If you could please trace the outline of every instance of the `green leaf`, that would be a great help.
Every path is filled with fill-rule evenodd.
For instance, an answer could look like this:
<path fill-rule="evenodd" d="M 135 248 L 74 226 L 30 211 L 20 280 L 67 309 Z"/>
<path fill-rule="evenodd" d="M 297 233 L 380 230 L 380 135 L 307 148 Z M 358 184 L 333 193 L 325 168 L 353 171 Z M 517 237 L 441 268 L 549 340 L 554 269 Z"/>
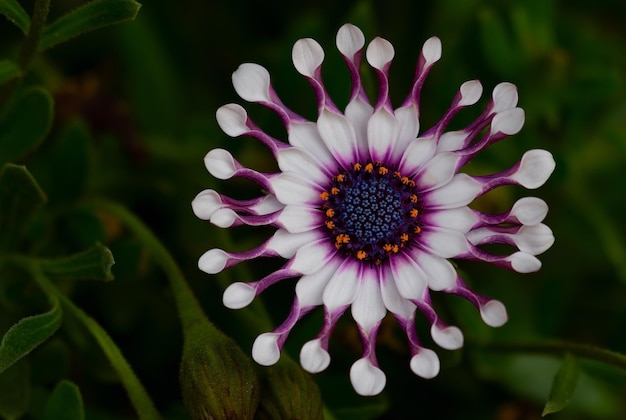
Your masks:
<path fill-rule="evenodd" d="M 17 160 L 36 148 L 43 140 L 50 130 L 53 116 L 53 100 L 48 91 L 38 87 L 33 87 L 20 92 L 6 107 L 0 115 L 0 164 Z"/>
<path fill-rule="evenodd" d="M 0 84 L 2 84 L 20 76 L 21 72 L 17 64 L 9 60 L 0 60 Z M 0 0 L 1 3 L 4 0 Z"/>
<path fill-rule="evenodd" d="M 55 388 L 48 400 L 46 405 L 43 420 L 80 420 L 84 419 L 84 412 L 82 396 L 78 387 L 73 382 L 66 380 L 62 380 Z"/>
<path fill-rule="evenodd" d="M 11 21 L 25 34 L 28 32 L 30 25 L 30 19 L 28 15 L 16 0 L 0 0 L 0 14 L 4 15 Z"/>
<path fill-rule="evenodd" d="M 96 280 L 109 281 L 113 279 L 111 268 L 114 263 L 113 255 L 109 249 L 101 244 L 98 244 L 85 251 L 69 257 L 51 260 L 44 260 L 40 261 L 40 265 L 43 271 L 49 275 L 77 279 L 92 279 Z"/>
<path fill-rule="evenodd" d="M 0 171 L 0 249 L 9 249 L 13 246 L 22 228 L 36 210 L 46 202 L 46 197 L 36 181 L 24 166 L 20 166 L 11 164 L 6 164 Z"/>
<path fill-rule="evenodd" d="M 24 318 L 12 326 L 6 333 L 0 343 L 0 374 L 46 340 L 59 328 L 62 318 L 62 310 L 57 298 L 51 298 L 52 308 L 48 312 Z"/>
<path fill-rule="evenodd" d="M 577 386 L 580 372 L 577 360 L 570 354 L 566 354 L 564 361 L 555 375 L 549 397 L 542 413 L 542 417 L 562 410 L 568 405 L 572 397 Z"/>
<path fill-rule="evenodd" d="M 31 396 L 31 369 L 29 361 L 25 359 L 12 366 L 0 375 L 0 418 L 7 419 L 17 419 L 22 417 L 28 409 Z"/>
<path fill-rule="evenodd" d="M 115 24 L 124 22 L 135 18 L 141 6 L 142 5 L 132 0 L 96 0 L 82 6 L 63 16 L 45 28 L 42 35 L 39 46 L 39 50 L 43 51 L 56 45 L 66 41 L 84 33 Z"/>

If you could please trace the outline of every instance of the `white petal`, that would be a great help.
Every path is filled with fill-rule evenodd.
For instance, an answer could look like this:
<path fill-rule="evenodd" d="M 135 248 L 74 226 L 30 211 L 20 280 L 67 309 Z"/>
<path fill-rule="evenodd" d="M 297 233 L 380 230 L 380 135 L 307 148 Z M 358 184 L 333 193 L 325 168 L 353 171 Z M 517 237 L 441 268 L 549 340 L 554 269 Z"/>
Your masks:
<path fill-rule="evenodd" d="M 290 268 L 302 274 L 310 274 L 315 272 L 328 263 L 334 254 L 330 248 L 327 237 L 321 240 L 306 244 L 299 248 L 292 261 Z"/>
<path fill-rule="evenodd" d="M 396 149 L 399 149 L 403 154 L 404 151 L 411 142 L 415 141 L 418 135 L 420 125 L 417 110 L 415 104 L 412 103 L 406 106 L 398 108 L 394 112 L 399 125 L 398 142 Z"/>
<path fill-rule="evenodd" d="M 419 376 L 426 379 L 430 379 L 438 375 L 440 368 L 440 362 L 436 353 L 429 349 L 421 348 L 418 353 L 411 358 L 410 365 L 412 371 Z"/>
<path fill-rule="evenodd" d="M 517 105 L 518 99 L 518 94 L 516 86 L 508 82 L 502 82 L 494 88 L 492 96 L 493 100 L 493 104 L 492 113 L 497 113 L 509 109 L 513 108 Z"/>
<path fill-rule="evenodd" d="M 287 205 L 281 212 L 276 221 L 286 230 L 291 233 L 296 233 L 307 232 L 320 226 L 320 220 L 322 216 L 320 210 L 314 209 L 310 207 L 294 205 Z"/>
<path fill-rule="evenodd" d="M 360 282 L 359 264 L 349 260 L 345 260 L 338 268 L 333 275 L 323 293 L 323 301 L 327 310 L 331 312 L 339 308 L 349 305 L 354 301 Z M 321 264 L 315 265 L 319 268 Z"/>
<path fill-rule="evenodd" d="M 365 43 L 365 39 L 361 30 L 357 27 L 351 24 L 344 24 L 338 31 L 336 39 L 336 44 L 339 51 L 345 56 L 352 59 L 355 54 L 362 49 Z"/>
<path fill-rule="evenodd" d="M 362 157 L 367 156 L 368 150 L 367 132 L 368 128 L 368 122 L 373 113 L 373 108 L 369 103 L 365 102 L 358 96 L 346 106 L 345 115 L 351 123 L 354 128 L 356 137 L 357 147 Z"/>
<path fill-rule="evenodd" d="M 393 46 L 390 42 L 380 37 L 377 37 L 371 41 L 366 50 L 366 59 L 371 66 L 382 71 L 392 60 L 395 54 Z"/>
<path fill-rule="evenodd" d="M 400 295 L 406 299 L 422 299 L 428 280 L 425 273 L 415 261 L 405 255 L 398 255 L 390 260 L 390 264 L 395 284 Z M 386 279 L 386 282 L 391 282 L 390 279 Z"/>
<path fill-rule="evenodd" d="M 482 185 L 474 180 L 466 174 L 460 173 L 455 175 L 449 183 L 437 189 L 430 191 L 425 194 L 428 202 L 428 207 L 442 209 L 458 207 L 464 206 L 470 203 L 482 189 Z"/>
<path fill-rule="evenodd" d="M 323 110 L 317 122 L 317 126 L 322 139 L 327 148 L 331 151 L 332 155 L 341 163 L 348 163 L 355 162 L 357 146 L 356 139 L 356 134 L 352 125 L 345 116 L 336 114 L 326 110 Z"/>
<path fill-rule="evenodd" d="M 222 202 L 218 193 L 213 190 L 203 190 L 195 197 L 191 204 L 194 214 L 199 218 L 203 220 L 209 220 L 212 214 L 222 206 Z"/>
<path fill-rule="evenodd" d="M 381 283 L 381 295 L 386 308 L 395 315 L 405 319 L 409 319 L 415 311 L 416 307 L 414 304 L 402 296 L 398 290 L 397 284 L 398 280 L 392 279 L 387 275 Z"/>
<path fill-rule="evenodd" d="M 480 313 L 481 317 L 486 324 L 492 327 L 499 327 L 505 324 L 508 319 L 508 315 L 505 307 L 502 302 L 495 300 L 491 300 L 484 304 L 480 306 Z"/>
<path fill-rule="evenodd" d="M 421 245 L 428 249 L 434 254 L 442 258 L 453 258 L 465 253 L 468 251 L 467 241 L 465 235 L 459 231 L 448 229 L 429 226 L 422 229 L 419 241 Z"/>
<path fill-rule="evenodd" d="M 539 149 L 535 149 L 526 152 L 523 156 L 521 160 L 520 166 L 515 174 L 511 177 L 521 185 L 529 189 L 534 189 L 538 188 L 544 184 L 550 176 L 554 170 L 556 165 L 555 161 L 551 153 L 545 150 Z"/>
<path fill-rule="evenodd" d="M 352 315 L 357 324 L 364 330 L 368 332 L 371 328 L 382 320 L 386 313 L 386 309 L 382 299 L 378 276 L 378 270 L 369 268 L 365 268 L 363 274 L 360 284 L 358 288 L 356 297 L 351 306 Z"/>
<path fill-rule="evenodd" d="M 447 229 L 451 229 L 466 233 L 471 229 L 471 228 L 478 220 L 475 214 L 466 206 L 456 208 L 440 210 L 434 210 L 427 213 L 424 218 L 428 220 L 429 225 L 439 226 Z"/>
<path fill-rule="evenodd" d="M 441 186 L 451 181 L 456 171 L 456 165 L 459 159 L 459 156 L 450 152 L 441 152 L 433 156 L 419 171 L 419 185 L 420 191 L 427 191 Z"/>
<path fill-rule="evenodd" d="M 457 151 L 463 147 L 468 135 L 467 131 L 461 130 L 453 131 L 447 132 L 441 135 L 438 144 L 438 151 Z"/>
<path fill-rule="evenodd" d="M 327 185 L 329 181 L 329 177 L 325 174 L 320 166 L 311 156 L 306 150 L 298 147 L 294 147 L 287 149 L 279 150 L 277 159 L 279 167 L 282 172 L 294 172 L 305 178 L 310 180 L 318 185 Z"/>
<path fill-rule="evenodd" d="M 350 376 L 351 382 L 355 390 L 359 395 L 366 396 L 373 396 L 379 394 L 384 388 L 386 384 L 386 377 L 382 370 L 377 367 L 372 365 L 369 359 L 363 357 L 353 364 L 350 370 Z"/>
<path fill-rule="evenodd" d="M 330 355 L 321 345 L 321 339 L 315 339 L 304 344 L 300 353 L 300 363 L 305 370 L 311 373 L 317 373 L 326 369 L 330 362 Z"/>
<path fill-rule="evenodd" d="M 312 122 L 292 122 L 289 127 L 289 143 L 294 146 L 298 147 L 309 152 L 309 154 L 319 162 L 328 166 L 326 167 L 331 170 L 336 167 L 332 165 L 335 161 L 332 155 L 322 139 L 317 128 L 317 124 Z"/>
<path fill-rule="evenodd" d="M 247 124 L 247 112 L 243 107 L 237 104 L 228 104 L 219 108 L 216 113 L 216 119 L 221 129 L 228 135 L 232 137 L 237 137 L 249 131 Z"/>
<path fill-rule="evenodd" d="M 464 83 L 460 86 L 461 99 L 458 105 L 461 106 L 469 106 L 475 104 L 480 98 L 483 92 L 483 88 L 479 80 L 472 80 Z"/>
<path fill-rule="evenodd" d="M 441 58 L 442 52 L 442 47 L 440 39 L 436 37 L 430 37 L 424 44 L 422 50 L 422 54 L 426 62 L 426 66 L 430 65 L 437 61 Z"/>
<path fill-rule="evenodd" d="M 463 345 L 464 338 L 461 330 L 457 327 L 453 326 L 449 326 L 445 328 L 441 329 L 435 324 L 431 328 L 431 335 L 434 341 L 441 347 L 448 350 L 455 350 L 461 348 Z"/>
<path fill-rule="evenodd" d="M 513 239 L 520 251 L 528 253 L 532 255 L 537 255 L 543 253 L 553 245 L 555 240 L 554 236 L 550 228 L 544 224 L 540 223 L 539 224 L 521 227 L 517 234 L 513 235 Z"/>
<path fill-rule="evenodd" d="M 429 288 L 432 290 L 437 291 L 445 289 L 454 285 L 456 280 L 457 275 L 456 271 L 450 262 L 445 259 L 432 255 L 426 252 L 417 252 L 415 255 L 417 262 L 426 275 Z"/>
<path fill-rule="evenodd" d="M 525 225 L 533 225 L 542 222 L 546 216 L 548 211 L 548 205 L 544 200 L 534 197 L 523 197 L 514 204 L 510 212 L 510 215 L 515 216 L 519 221 L 521 223 Z"/>
<path fill-rule="evenodd" d="M 541 261 L 534 256 L 524 252 L 519 251 L 513 254 L 506 259 L 506 260 L 510 262 L 512 269 L 519 273 L 529 273 L 538 271 L 541 267 Z"/>
<path fill-rule="evenodd" d="M 268 194 L 260 201 L 250 207 L 250 210 L 259 215 L 266 215 L 272 213 L 281 209 L 284 207 L 284 204 L 279 202 L 273 194 Z"/>
<path fill-rule="evenodd" d="M 274 333 L 265 333 L 258 336 L 253 344 L 252 355 L 254 360 L 261 365 L 266 366 L 274 365 L 280 359 L 280 351 L 277 342 L 279 335 Z"/>
<path fill-rule="evenodd" d="M 321 191 L 316 186 L 302 176 L 297 175 L 293 172 L 287 172 L 279 175 L 270 179 L 270 183 L 278 200 L 282 203 L 287 205 L 291 204 L 304 205 L 316 203 L 321 200 L 319 194 Z"/>
<path fill-rule="evenodd" d="M 241 282 L 232 283 L 224 292 L 223 297 L 223 303 L 227 308 L 234 309 L 240 309 L 246 307 L 252 302 L 256 295 L 256 289 L 245 283 Z"/>
<path fill-rule="evenodd" d="M 222 208 L 215 211 L 210 218 L 210 222 L 215 225 L 222 228 L 227 228 L 232 226 L 238 219 L 237 214 L 232 210 L 228 208 Z"/>
<path fill-rule="evenodd" d="M 368 122 L 367 129 L 368 146 L 371 158 L 375 161 L 384 161 L 391 153 L 396 142 L 399 132 L 399 124 L 395 116 L 391 114 L 384 108 L 380 108 L 371 116 Z"/>
<path fill-rule="evenodd" d="M 420 168 L 434 156 L 437 149 L 437 144 L 435 138 L 417 138 L 409 143 L 400 161 L 399 170 L 404 176 L 411 176 L 416 173 Z"/>
<path fill-rule="evenodd" d="M 205 252 L 199 259 L 198 264 L 199 269 L 209 274 L 215 274 L 221 272 L 224 268 L 229 259 L 228 254 L 224 251 L 220 249 L 212 249 Z"/>
<path fill-rule="evenodd" d="M 339 264 L 337 259 L 333 259 L 312 274 L 303 275 L 296 284 L 296 294 L 299 303 L 302 307 L 315 306 L 320 306 L 323 302 L 323 293 L 330 279 L 337 269 Z"/>
<path fill-rule="evenodd" d="M 267 248 L 273 250 L 282 257 L 288 259 L 294 256 L 297 251 L 301 246 L 319 239 L 319 234 L 314 231 L 310 231 L 298 233 L 291 233 L 284 229 L 278 229 L 267 244 Z"/>
<path fill-rule="evenodd" d="M 215 177 L 222 180 L 229 179 L 233 176 L 236 170 L 235 161 L 232 155 L 227 150 L 216 148 L 218 149 L 213 149 L 205 156 L 204 161 L 207 170 Z"/>
<path fill-rule="evenodd" d="M 321 65 L 324 59 L 324 51 L 318 42 L 310 38 L 306 38 L 304 39 L 299 39 L 294 45 L 292 51 L 292 59 L 295 67 L 300 74 L 309 77 L 314 77 L 314 73 Z"/>
<path fill-rule="evenodd" d="M 245 63 L 240 65 L 238 69 L 233 73 L 232 78 L 233 85 L 238 95 L 243 99 L 250 102 L 270 102 L 269 92 L 270 88 L 270 74 L 265 68 L 257 64 L 251 63 Z"/>
<path fill-rule="evenodd" d="M 518 133 L 521 129 L 525 120 L 525 114 L 522 108 L 513 108 L 497 113 L 494 117 L 491 123 L 491 128 L 490 130 L 492 134 L 499 132 L 508 135 L 513 135 Z"/>

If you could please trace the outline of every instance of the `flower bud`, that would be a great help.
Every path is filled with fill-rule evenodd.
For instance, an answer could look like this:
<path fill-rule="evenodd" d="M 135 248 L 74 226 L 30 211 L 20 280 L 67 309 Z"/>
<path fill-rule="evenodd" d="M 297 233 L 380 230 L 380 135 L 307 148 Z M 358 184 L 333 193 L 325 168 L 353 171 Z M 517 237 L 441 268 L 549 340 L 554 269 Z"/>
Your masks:
<path fill-rule="evenodd" d="M 180 379 L 183 402 L 192 419 L 231 420 L 244 420 L 253 418 L 259 404 L 259 382 L 256 370 L 252 361 L 240 348 L 234 340 L 226 336 L 206 321 L 196 325 L 186 332 L 180 371 Z"/>
<path fill-rule="evenodd" d="M 294 361 L 284 355 L 277 364 L 263 369 L 261 402 L 255 418 L 259 420 L 288 419 L 300 419 L 323 420 L 323 407 L 319 388 L 310 375 L 306 372 Z"/>

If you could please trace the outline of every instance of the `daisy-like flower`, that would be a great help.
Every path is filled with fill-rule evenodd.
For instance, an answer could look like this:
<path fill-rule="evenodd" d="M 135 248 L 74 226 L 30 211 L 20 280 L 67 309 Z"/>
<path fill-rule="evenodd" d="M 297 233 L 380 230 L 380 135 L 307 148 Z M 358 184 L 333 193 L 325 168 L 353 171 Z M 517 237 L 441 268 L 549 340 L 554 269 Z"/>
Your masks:
<path fill-rule="evenodd" d="M 318 120 L 309 121 L 285 106 L 270 83 L 269 71 L 257 64 L 243 63 L 232 75 L 233 86 L 242 99 L 267 107 L 280 117 L 288 134 L 287 142 L 274 138 L 260 129 L 239 104 L 227 104 L 217 110 L 217 121 L 224 132 L 231 137 L 248 136 L 257 139 L 275 155 L 280 173 L 262 173 L 243 166 L 225 149 L 211 149 L 204 161 L 209 172 L 218 179 L 237 177 L 253 180 L 264 192 L 257 198 L 239 201 L 212 190 L 201 191 L 191 203 L 196 216 L 223 228 L 240 225 L 277 227 L 275 234 L 257 248 L 244 252 L 230 252 L 220 249 L 211 249 L 199 258 L 199 268 L 210 274 L 218 273 L 241 262 L 263 257 L 281 257 L 287 261 L 281 268 L 257 281 L 232 283 L 223 294 L 223 303 L 231 309 L 243 308 L 268 287 L 286 279 L 297 278 L 294 301 L 287 319 L 275 330 L 261 334 L 253 343 L 252 356 L 261 366 L 277 363 L 282 347 L 294 325 L 312 309 L 322 305 L 325 314 L 320 333 L 301 348 L 300 361 L 305 370 L 315 373 L 324 370 L 330 364 L 329 337 L 340 316 L 349 308 L 362 338 L 363 355 L 351 366 L 350 377 L 357 394 L 374 395 L 381 392 L 387 380 L 376 359 L 376 337 L 383 318 L 390 312 L 405 332 L 411 353 L 410 369 L 423 378 L 436 377 L 441 367 L 436 352 L 423 346 L 416 333 L 415 323 L 418 310 L 428 320 L 433 341 L 444 349 L 457 349 L 463 346 L 463 334 L 457 326 L 448 326 L 437 314 L 431 302 L 431 291 L 459 295 L 473 304 L 486 324 L 497 328 L 508 320 L 503 303 L 477 294 L 466 286 L 448 259 L 479 260 L 522 273 L 535 272 L 542 265 L 536 257 L 555 242 L 551 229 L 541 223 L 548 211 L 547 203 L 537 197 L 520 198 L 507 213 L 491 215 L 467 207 L 473 200 L 498 187 L 511 184 L 533 189 L 542 186 L 556 166 L 552 155 L 544 150 L 528 150 L 513 167 L 493 175 L 473 176 L 459 171 L 476 155 L 494 143 L 518 132 L 524 123 L 524 111 L 516 106 L 518 97 L 514 84 L 497 84 L 483 113 L 463 130 L 444 131 L 450 120 L 462 109 L 478 102 L 483 90 L 477 79 L 463 83 L 447 111 L 433 127 L 420 133 L 420 92 L 429 70 L 441 55 L 441 42 L 436 36 L 425 41 L 417 65 L 414 82 L 406 100 L 394 110 L 389 97 L 389 69 L 395 52 L 386 39 L 376 38 L 365 49 L 366 60 L 378 76 L 379 90 L 375 104 L 371 105 L 362 86 L 360 66 L 365 43 L 363 32 L 349 23 L 340 28 L 335 41 L 350 73 L 352 83 L 350 101 L 343 112 L 333 103 L 322 82 L 321 67 L 325 55 L 322 48 L 314 39 L 300 39 L 294 45 L 292 55 L 294 66 L 311 84 L 317 98 Z M 515 252 L 501 256 L 485 251 L 484 244 L 508 244 Z"/>

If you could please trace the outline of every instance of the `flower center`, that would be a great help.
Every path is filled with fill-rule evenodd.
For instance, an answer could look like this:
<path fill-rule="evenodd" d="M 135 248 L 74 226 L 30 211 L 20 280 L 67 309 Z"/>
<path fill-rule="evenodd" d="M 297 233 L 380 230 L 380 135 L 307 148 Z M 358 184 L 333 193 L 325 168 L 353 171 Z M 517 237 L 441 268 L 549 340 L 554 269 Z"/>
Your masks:
<path fill-rule="evenodd" d="M 404 176 L 398 171 L 393 172 L 378 162 L 369 162 L 364 165 L 360 163 L 354 164 L 351 169 L 342 172 L 335 176 L 329 184 L 329 188 L 321 194 L 325 216 L 325 227 L 331 234 L 336 248 L 359 260 L 372 262 L 377 265 L 409 243 L 411 239 L 421 231 L 419 201 L 415 189 L 415 182 Z"/>

